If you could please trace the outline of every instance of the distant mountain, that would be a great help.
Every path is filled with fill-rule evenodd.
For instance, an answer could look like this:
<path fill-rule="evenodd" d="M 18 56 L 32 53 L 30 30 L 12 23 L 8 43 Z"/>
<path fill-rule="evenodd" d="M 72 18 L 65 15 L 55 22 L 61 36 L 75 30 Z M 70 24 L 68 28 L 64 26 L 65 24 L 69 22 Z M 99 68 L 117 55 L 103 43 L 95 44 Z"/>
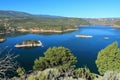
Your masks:
<path fill-rule="evenodd" d="M 62 18 L 60 16 L 56 16 L 48 15 L 36 15 L 24 12 L 17 11 L 7 10 L 0 10 L 0 17 L 39 17 L 44 18 L 42 17 L 47 18 Z"/>
<path fill-rule="evenodd" d="M 49 20 L 44 18 L 48 18 L 53 19 L 51 18 L 55 19 L 53 20 L 51 22 L 54 21 L 53 23 L 55 22 L 56 17 L 57 18 L 66 18 L 66 19 L 65 23 L 67 20 L 67 18 L 69 18 L 70 21 L 70 17 L 63 17 L 59 16 L 47 15 L 42 14 L 44 15 L 40 14 L 41 15 L 27 13 L 25 12 L 18 11 L 6 10 L 0 10 L 0 19 L 2 17 L 6 17 L 21 18 L 39 18 L 39 20 L 38 21 L 46 23 L 47 22 L 45 21 L 50 22 Z M 82 22 L 81 26 L 84 22 L 84 24 L 99 25 L 112 25 L 119 26 L 120 24 L 120 18 L 77 18 L 82 20 L 80 20 L 80 21 L 80 24 Z M 61 22 L 63 22 L 58 20 L 57 19 L 58 22 L 56 23 Z M 63 20 L 64 22 L 64 19 L 60 19 Z M 41 17 L 41 21 L 40 19 Z M 73 19 L 72 17 L 71 19 Z M 77 21 L 78 21 L 79 21 L 78 19 Z M 79 22 L 77 22 L 78 24 Z"/>
<path fill-rule="evenodd" d="M 33 17 L 34 15 L 24 12 L 14 11 L 7 10 L 9 11 L 5 10 L 0 10 L 0 17 Z"/>
<path fill-rule="evenodd" d="M 35 15 L 33 16 L 44 18 L 64 18 L 60 16 L 59 16 L 47 15 Z"/>
<path fill-rule="evenodd" d="M 20 28 L 28 30 L 29 29 L 33 29 L 33 28 L 37 30 L 39 29 L 46 30 L 56 30 L 63 31 L 69 29 L 75 29 L 76 31 L 77 26 L 82 25 L 90 25 L 89 22 L 83 19 L 79 18 L 63 17 L 58 16 L 46 15 L 38 15 L 30 14 L 25 12 L 13 11 L 8 11 L 0 10 L 0 27 L 4 28 L 5 27 L 14 27 L 18 29 L 22 29 Z"/>
<path fill-rule="evenodd" d="M 84 20 L 88 21 L 90 24 L 95 25 L 113 25 L 117 20 L 118 22 L 119 18 L 84 18 Z"/>

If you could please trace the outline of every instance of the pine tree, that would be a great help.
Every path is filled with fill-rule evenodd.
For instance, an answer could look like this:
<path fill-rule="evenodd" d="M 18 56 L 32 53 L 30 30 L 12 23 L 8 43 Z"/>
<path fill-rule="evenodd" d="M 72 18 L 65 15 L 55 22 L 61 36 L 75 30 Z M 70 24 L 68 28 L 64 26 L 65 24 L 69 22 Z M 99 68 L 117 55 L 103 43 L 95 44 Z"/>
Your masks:
<path fill-rule="evenodd" d="M 98 56 L 96 62 L 98 69 L 98 71 L 101 72 L 99 73 L 103 75 L 106 71 L 119 71 L 120 73 L 120 49 L 118 48 L 118 44 L 119 43 L 115 42 L 109 45 L 105 48 L 101 50 L 98 54 Z"/>
<path fill-rule="evenodd" d="M 44 53 L 44 57 L 39 57 L 39 59 L 36 59 L 34 62 L 34 67 L 32 67 L 36 70 L 43 70 L 47 68 L 51 68 L 59 66 L 70 65 L 72 65 L 77 62 L 77 61 L 76 57 L 73 56 L 69 49 L 67 49 L 63 47 L 52 47 L 54 48 L 50 48 Z"/>

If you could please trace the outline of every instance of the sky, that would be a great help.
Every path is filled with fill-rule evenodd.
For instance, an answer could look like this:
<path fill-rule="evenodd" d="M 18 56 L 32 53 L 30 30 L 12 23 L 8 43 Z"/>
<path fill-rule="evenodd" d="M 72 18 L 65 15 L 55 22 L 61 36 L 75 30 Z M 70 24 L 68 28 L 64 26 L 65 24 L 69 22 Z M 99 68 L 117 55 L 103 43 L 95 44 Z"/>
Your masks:
<path fill-rule="evenodd" d="M 120 17 L 120 0 L 0 0 L 0 10 L 10 10 L 26 12 L 33 14 L 38 14 L 53 15 L 60 16 L 71 17 L 88 18 L 111 18 L 115 17 L 116 18 Z"/>

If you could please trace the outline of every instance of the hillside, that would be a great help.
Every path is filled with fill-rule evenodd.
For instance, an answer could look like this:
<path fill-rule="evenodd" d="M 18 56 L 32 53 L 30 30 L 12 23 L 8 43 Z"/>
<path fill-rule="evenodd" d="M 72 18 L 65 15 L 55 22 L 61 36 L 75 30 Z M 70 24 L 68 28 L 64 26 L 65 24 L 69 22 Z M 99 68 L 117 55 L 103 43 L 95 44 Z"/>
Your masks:
<path fill-rule="evenodd" d="M 71 30 L 69 31 L 74 30 L 78 29 L 77 28 L 77 26 L 82 25 L 111 25 L 111 26 L 119 28 L 120 24 L 120 19 L 118 18 L 79 18 L 63 17 L 59 16 L 47 15 L 36 15 L 24 12 L 16 11 L 10 11 L 0 10 L 0 29 L 4 27 L 10 27 L 15 28 L 19 31 L 23 31 L 24 33 L 24 31 L 33 32 L 65 32 Z"/>
<path fill-rule="evenodd" d="M 76 26 L 83 25 L 89 25 L 91 24 L 87 21 L 83 19 L 77 18 L 73 18 L 61 17 L 57 16 L 43 15 L 35 15 L 23 12 L 11 11 L 0 11 L 0 25 L 6 27 L 14 27 L 21 30 L 22 28 L 22 30 L 25 29 L 23 30 L 27 29 L 27 30 L 31 29 L 34 30 L 32 29 L 37 30 L 57 30 L 63 32 L 68 29 L 75 29 L 78 27 Z"/>
<path fill-rule="evenodd" d="M 119 19 L 115 22 L 114 22 L 113 26 L 117 28 L 120 28 L 120 19 Z"/>
<path fill-rule="evenodd" d="M 83 18 L 91 24 L 94 25 L 112 25 L 120 18 Z"/>
<path fill-rule="evenodd" d="M 32 17 L 33 15 L 28 13 L 16 11 L 12 11 L 8 10 L 9 11 L 5 10 L 0 10 L 0 17 Z"/>
<path fill-rule="evenodd" d="M 31 18 L 36 17 L 49 18 L 61 18 L 61 16 L 57 16 L 47 15 L 36 15 L 24 12 L 19 11 L 5 10 L 0 10 L 0 17 L 15 17 L 13 18 L 18 17 L 16 18 L 20 17 L 24 17 Z"/>

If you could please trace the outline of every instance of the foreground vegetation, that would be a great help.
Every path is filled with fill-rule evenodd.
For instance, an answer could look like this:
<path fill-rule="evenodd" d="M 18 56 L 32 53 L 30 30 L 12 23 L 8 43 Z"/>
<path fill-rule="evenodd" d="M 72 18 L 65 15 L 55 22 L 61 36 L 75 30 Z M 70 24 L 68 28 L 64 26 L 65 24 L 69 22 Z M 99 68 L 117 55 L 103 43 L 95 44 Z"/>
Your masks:
<path fill-rule="evenodd" d="M 18 66 L 18 64 L 15 59 L 16 59 L 17 56 L 15 56 L 9 53 L 10 51 L 8 53 L 8 55 L 7 53 L 4 57 L 1 50 L 0 52 L 0 80 L 7 79 L 13 77 L 17 74 L 16 71 L 16 70 Z"/>
<path fill-rule="evenodd" d="M 69 49 L 62 47 L 57 47 L 49 48 L 44 54 L 44 56 L 40 57 L 34 61 L 33 69 L 34 70 L 28 73 L 27 73 L 23 67 L 18 67 L 18 69 L 15 68 L 11 66 L 10 69 L 16 69 L 16 71 L 18 74 L 18 76 L 11 78 L 8 75 L 1 77 L 1 79 L 8 79 L 10 78 L 10 80 L 120 80 L 120 49 L 118 48 L 118 44 L 119 43 L 115 42 L 109 45 L 105 48 L 101 50 L 98 54 L 97 61 L 96 59 L 96 64 L 98 68 L 98 70 L 100 74 L 96 74 L 91 72 L 87 67 L 81 68 L 76 68 L 75 65 L 77 61 L 76 57 L 73 55 Z M 7 70 L 4 72 L 3 73 L 7 74 L 8 71 Z M 1 60 L 4 60 L 6 58 L 1 58 Z M 0 70 L 3 71 L 3 68 Z M 3 67 L 2 66 L 1 64 L 0 67 Z"/>
<path fill-rule="evenodd" d="M 106 48 L 101 50 L 98 54 L 98 56 L 96 62 L 98 69 L 98 70 L 102 76 L 106 71 L 110 70 L 108 71 L 111 71 L 120 72 L 120 49 L 118 48 L 118 44 L 119 43 L 116 42 L 112 43 L 113 44 L 107 46 Z"/>
<path fill-rule="evenodd" d="M 34 63 L 33 69 L 36 70 L 44 70 L 48 68 L 51 68 L 58 67 L 58 66 L 62 68 L 67 67 L 71 67 L 71 65 L 75 64 L 77 61 L 76 57 L 73 56 L 69 49 L 67 49 L 63 47 L 57 47 L 59 48 L 55 47 L 52 47 L 54 48 L 50 48 L 44 53 L 44 57 L 40 57 L 40 58 L 35 60 Z"/>

